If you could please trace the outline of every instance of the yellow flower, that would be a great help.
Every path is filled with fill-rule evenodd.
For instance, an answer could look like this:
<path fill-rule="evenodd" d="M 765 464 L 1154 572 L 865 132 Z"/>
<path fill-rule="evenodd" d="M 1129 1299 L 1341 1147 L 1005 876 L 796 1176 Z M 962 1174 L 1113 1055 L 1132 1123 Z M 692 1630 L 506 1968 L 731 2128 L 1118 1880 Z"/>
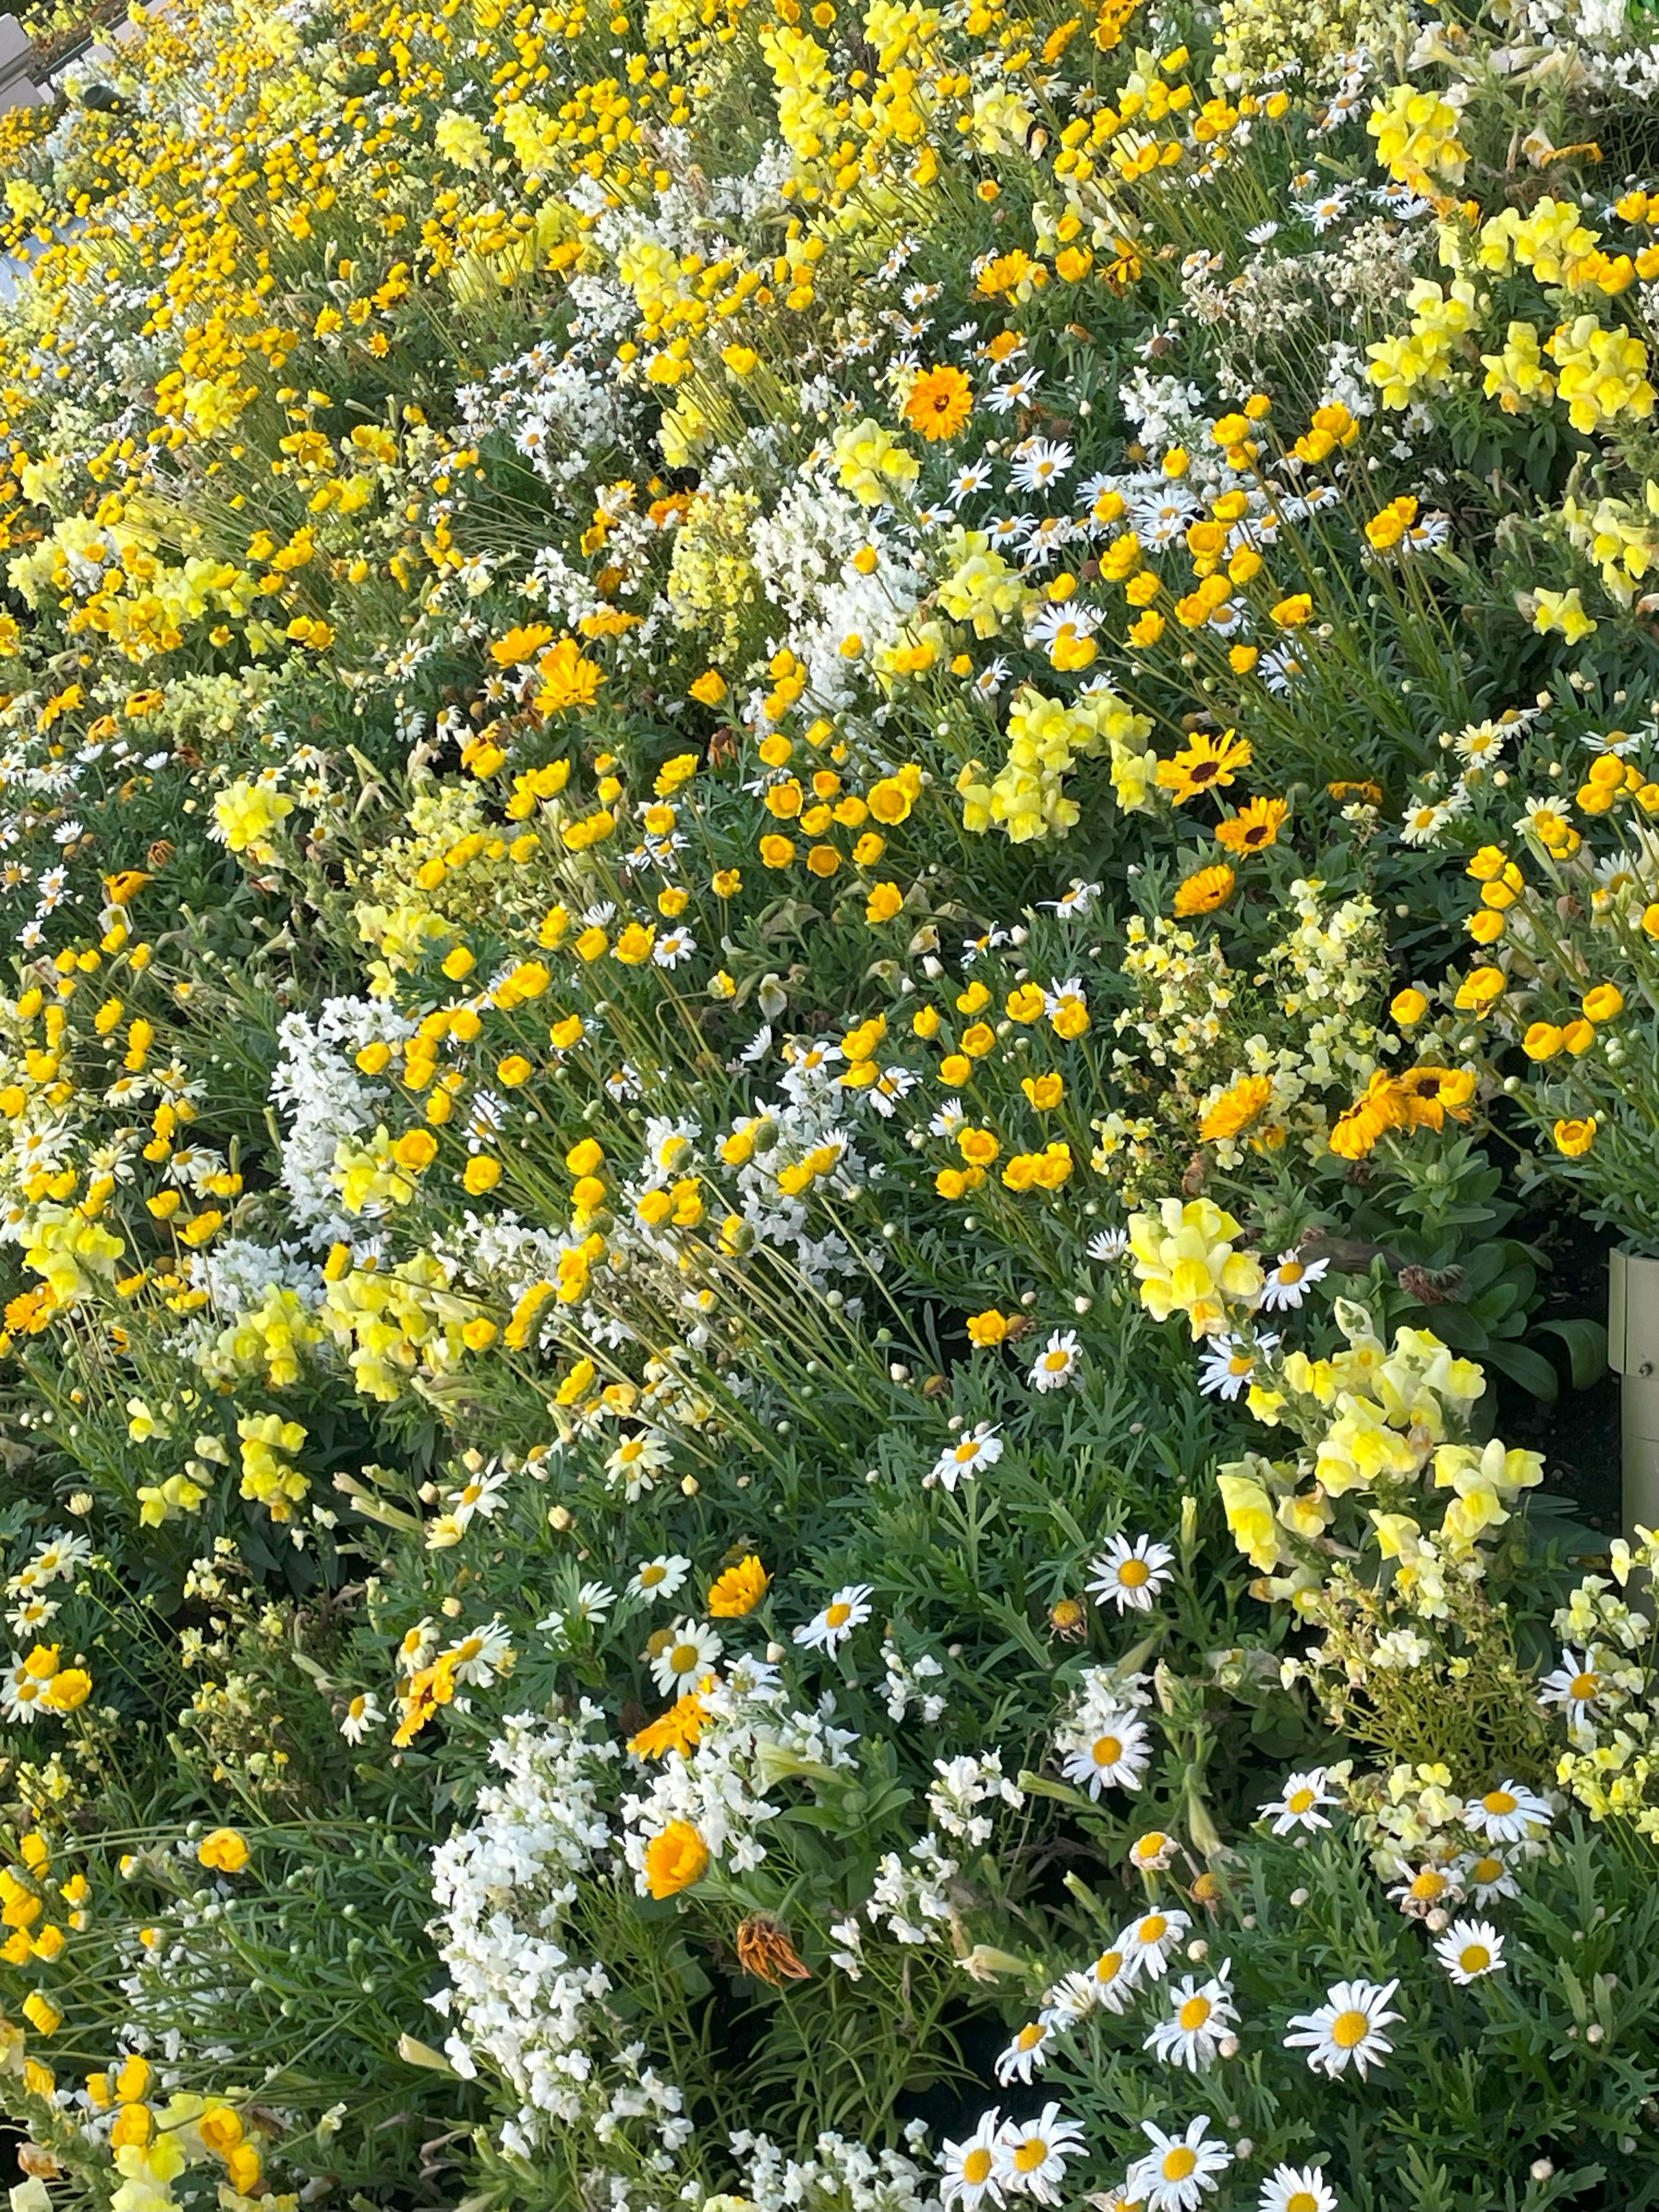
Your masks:
<path fill-rule="evenodd" d="M 696 1827 L 685 1820 L 675 1820 L 651 1839 L 646 1849 L 645 1869 L 649 1893 L 653 1899 L 663 1900 L 696 1884 L 702 1877 L 709 1863 L 709 1851 Z"/>
<path fill-rule="evenodd" d="M 710 1587 L 706 1610 L 711 1618 L 742 1618 L 753 1611 L 764 1596 L 771 1578 L 757 1556 L 750 1554 L 724 1571 Z"/>
<path fill-rule="evenodd" d="M 243 1835 L 231 1827 L 220 1827 L 210 1832 L 198 1844 L 197 1856 L 202 1866 L 226 1874 L 237 1873 L 246 1866 L 251 1857 L 250 1848 Z"/>
<path fill-rule="evenodd" d="M 586 659 L 575 640 L 566 636 L 545 655 L 538 666 L 543 685 L 536 698 L 537 709 L 544 714 L 592 705 L 604 677 L 598 665 Z"/>
<path fill-rule="evenodd" d="M 1177 919 L 1215 911 L 1230 899 L 1236 883 L 1235 871 L 1224 864 L 1206 867 L 1184 879 L 1176 889 L 1172 908 Z"/>
<path fill-rule="evenodd" d="M 1559 1119 L 1554 1125 L 1553 1134 L 1557 1149 L 1567 1158 L 1577 1158 L 1589 1152 L 1595 1140 L 1598 1126 L 1597 1117 L 1592 1116 L 1582 1119 Z"/>

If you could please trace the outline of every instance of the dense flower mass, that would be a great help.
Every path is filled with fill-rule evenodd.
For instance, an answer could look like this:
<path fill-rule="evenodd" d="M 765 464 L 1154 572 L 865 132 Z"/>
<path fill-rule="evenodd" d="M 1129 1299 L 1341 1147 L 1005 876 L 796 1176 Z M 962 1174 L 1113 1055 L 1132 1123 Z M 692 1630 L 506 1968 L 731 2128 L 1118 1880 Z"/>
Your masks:
<path fill-rule="evenodd" d="M 1659 1256 L 1658 32 L 1632 0 L 175 0 L 71 64 L 51 99 L 0 116 L 0 2104 L 20 2143 L 12 2211 L 1013 2212 L 1549 2212 L 1659 2196 L 1659 1534 L 1613 1523 L 1605 1427 L 1547 1407 L 1601 1381 L 1595 1230 Z"/>

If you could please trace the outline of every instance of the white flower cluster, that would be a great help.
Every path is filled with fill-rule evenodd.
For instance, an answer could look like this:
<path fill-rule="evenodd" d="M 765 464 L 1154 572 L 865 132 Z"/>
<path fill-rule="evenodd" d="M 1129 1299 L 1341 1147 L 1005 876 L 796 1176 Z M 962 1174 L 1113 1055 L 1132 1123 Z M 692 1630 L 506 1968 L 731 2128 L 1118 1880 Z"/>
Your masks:
<path fill-rule="evenodd" d="M 526 2157 L 547 2137 L 549 2121 L 587 2126 L 596 2142 L 633 2153 L 623 2163 L 647 2165 L 666 2179 L 691 2131 L 679 2090 L 659 2074 L 606 2003 L 612 1985 L 602 1964 L 574 1959 L 560 1941 L 580 1877 L 613 1850 L 612 1832 L 599 1801 L 603 1768 L 620 1755 L 613 1743 L 592 1738 L 603 1712 L 586 1699 L 572 1719 L 538 1720 L 524 1714 L 509 1719 L 492 1755 L 506 1780 L 480 1791 L 476 1824 L 456 1832 L 433 1854 L 433 1893 L 439 1916 L 431 1929 L 452 1984 L 431 2001 L 454 2024 L 444 2047 L 462 2077 L 475 2079 L 482 2064 L 498 2071 L 522 2102 L 501 2134 L 504 2148 Z M 627 2131 L 642 2121 L 656 2146 L 647 2148 Z"/>

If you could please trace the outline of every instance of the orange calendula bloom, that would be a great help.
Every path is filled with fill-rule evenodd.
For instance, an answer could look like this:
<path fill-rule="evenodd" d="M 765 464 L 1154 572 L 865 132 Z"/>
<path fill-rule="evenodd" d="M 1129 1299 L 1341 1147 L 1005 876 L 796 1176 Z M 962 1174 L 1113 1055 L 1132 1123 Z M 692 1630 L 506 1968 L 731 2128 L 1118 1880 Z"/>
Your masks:
<path fill-rule="evenodd" d="M 1225 848 L 1242 856 L 1265 849 L 1274 843 L 1290 811 L 1285 800 L 1259 796 L 1216 829 L 1217 838 Z"/>
<path fill-rule="evenodd" d="M 544 623 L 536 623 L 526 626 L 514 626 L 501 639 L 492 641 L 489 652 L 497 665 L 502 668 L 516 666 L 531 659 L 544 647 L 551 642 L 555 634 L 551 626 Z"/>
<path fill-rule="evenodd" d="M 645 1853 L 645 1870 L 650 1895 L 659 1901 L 695 1885 L 708 1869 L 709 1851 L 697 1829 L 688 1821 L 673 1821 L 650 1840 Z"/>
<path fill-rule="evenodd" d="M 1273 1085 L 1269 1079 L 1257 1076 L 1244 1079 L 1224 1092 L 1206 1112 L 1200 1123 L 1200 1136 L 1203 1142 L 1230 1138 L 1249 1127 L 1259 1119 L 1272 1100 Z"/>
<path fill-rule="evenodd" d="M 599 666 L 585 657 L 574 638 L 565 637 L 545 655 L 539 665 L 543 685 L 535 701 L 538 711 L 545 714 L 593 704 L 604 677 Z"/>
<path fill-rule="evenodd" d="M 955 367 L 945 366 L 930 370 L 919 378 L 904 404 L 903 412 L 908 425 L 928 441 L 936 442 L 953 438 L 965 424 L 972 408 L 972 387 L 967 376 Z"/>
<path fill-rule="evenodd" d="M 694 1691 L 684 1695 L 629 1741 L 627 1749 L 637 1756 L 647 1759 L 665 1757 L 671 1751 L 687 1752 L 699 1741 L 707 1717 L 707 1709 L 698 1693 Z"/>
<path fill-rule="evenodd" d="M 748 1555 L 720 1574 L 710 1587 L 706 1610 L 710 1617 L 742 1618 L 753 1611 L 764 1596 L 769 1583 L 769 1575 L 756 1555 Z"/>
<path fill-rule="evenodd" d="M 1237 881 L 1234 869 L 1224 864 L 1203 868 L 1182 881 L 1176 890 L 1173 914 L 1179 919 L 1214 911 L 1224 904 L 1231 896 Z"/>

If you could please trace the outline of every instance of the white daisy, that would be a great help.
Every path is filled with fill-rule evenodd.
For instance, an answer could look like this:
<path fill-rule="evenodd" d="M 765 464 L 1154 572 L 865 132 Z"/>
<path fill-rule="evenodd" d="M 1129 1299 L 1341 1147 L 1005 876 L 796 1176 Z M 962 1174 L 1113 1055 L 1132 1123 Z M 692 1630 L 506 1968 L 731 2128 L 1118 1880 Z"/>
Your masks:
<path fill-rule="evenodd" d="M 1310 1261 L 1300 1258 L 1295 1249 L 1280 1254 L 1275 1268 L 1267 1274 L 1261 1302 L 1261 1310 L 1267 1312 L 1299 1309 L 1309 1287 L 1327 1274 L 1330 1262 L 1327 1257 Z"/>
<path fill-rule="evenodd" d="M 1205 2195 L 1216 2190 L 1220 2174 L 1232 2163 L 1233 2154 L 1223 2142 L 1206 2139 L 1210 2121 L 1203 2114 L 1189 2123 L 1183 2135 L 1167 2134 L 1149 2120 L 1141 2124 L 1152 2148 L 1130 2168 L 1126 2188 L 1131 2199 L 1143 2203 L 1146 2212 L 1194 2212 Z"/>
<path fill-rule="evenodd" d="M 660 1555 L 641 1565 L 626 1585 L 627 1594 L 653 1601 L 673 1598 L 684 1582 L 691 1564 L 689 1559 L 680 1555 Z"/>
<path fill-rule="evenodd" d="M 1292 1772 L 1287 1777 L 1279 1798 L 1262 1803 L 1258 1808 L 1261 1817 L 1273 1817 L 1274 1834 L 1283 1836 L 1295 1827 L 1320 1830 L 1331 1825 L 1319 1808 L 1339 1802 L 1338 1798 L 1328 1791 L 1326 1770 L 1318 1768 L 1302 1772 Z"/>
<path fill-rule="evenodd" d="M 1003 2190 L 1009 2175 L 1008 2158 L 1002 2139 L 1003 2121 L 999 2110 L 994 2108 L 982 2113 L 972 2133 L 958 2142 L 945 2142 L 940 2155 L 940 2200 L 945 2212 L 978 2212 L 981 2206 L 1000 2207 L 1004 2202 Z"/>
<path fill-rule="evenodd" d="M 1454 1871 L 1461 1889 L 1479 1906 L 1486 1906 L 1497 1899 L 1511 1899 L 1520 1896 L 1519 1885 L 1502 1854 L 1490 1850 L 1459 1861 Z"/>
<path fill-rule="evenodd" d="M 1070 1747 L 1062 1761 L 1062 1773 L 1067 1781 L 1088 1790 L 1091 1797 L 1097 1799 L 1104 1787 L 1116 1787 L 1132 1792 L 1139 1790 L 1152 1753 L 1146 1727 L 1132 1713 L 1110 1711 L 1083 1715 L 1076 1729 L 1067 1732 L 1065 1741 Z"/>
<path fill-rule="evenodd" d="M 1031 1369 L 1030 1378 L 1032 1388 L 1045 1393 L 1068 1386 L 1079 1374 L 1083 1357 L 1075 1331 L 1054 1332 Z"/>
<path fill-rule="evenodd" d="M 924 1486 L 940 1485 L 953 1492 L 959 1478 L 975 1475 L 1000 1459 L 1006 1446 L 993 1424 L 982 1422 L 944 1449 L 924 1480 Z"/>
<path fill-rule="evenodd" d="M 1058 2104 L 1050 2101 L 1035 2119 L 1021 2124 L 1010 2121 L 1004 2126 L 1001 2141 L 1008 2162 L 1008 2179 L 1012 2189 L 1045 2204 L 1060 2204 L 1066 2162 L 1085 2148 L 1081 2124 L 1062 2117 Z"/>
<path fill-rule="evenodd" d="M 701 1674 L 714 1664 L 724 1649 L 721 1637 L 711 1626 L 690 1619 L 678 1620 L 670 1631 L 651 1639 L 655 1650 L 647 1648 L 651 1674 L 661 1695 L 679 1696 Z"/>
<path fill-rule="evenodd" d="M 1404 2016 L 1386 2008 L 1400 1984 L 1397 1978 L 1380 1985 L 1364 1981 L 1340 1982 L 1329 1989 L 1326 2002 L 1309 2014 L 1291 2017 L 1285 2043 L 1286 2049 L 1306 2048 L 1310 2067 L 1335 2078 L 1352 2063 L 1362 2078 L 1393 2052 L 1393 2044 L 1382 2030 Z"/>
<path fill-rule="evenodd" d="M 1561 1705 L 1570 1724 L 1585 1722 L 1605 1692 L 1606 1684 L 1595 1663 L 1599 1655 L 1587 1648 L 1581 1655 L 1564 1648 L 1559 1666 L 1539 1684 L 1540 1702 Z"/>
<path fill-rule="evenodd" d="M 1166 1912 L 1155 1910 L 1128 1924 L 1116 1938 L 1115 1945 L 1132 1963 L 1137 1974 L 1144 1973 L 1155 1979 L 1163 1977 L 1168 1959 L 1182 1941 L 1191 1925 L 1189 1916 L 1176 1909 Z"/>
<path fill-rule="evenodd" d="M 1316 2165 L 1297 2169 L 1282 2163 L 1261 2185 L 1257 2212 L 1337 2212 L 1338 2199 L 1325 2180 L 1322 2169 Z"/>
<path fill-rule="evenodd" d="M 1087 1256 L 1103 1264 L 1112 1264 L 1121 1259 L 1129 1250 L 1129 1239 L 1127 1231 L 1118 1228 L 1096 1233 L 1086 1247 Z"/>
<path fill-rule="evenodd" d="M 1263 1335 L 1253 1344 L 1225 1332 L 1212 1338 L 1200 1357 L 1200 1389 L 1207 1395 L 1216 1395 L 1229 1402 L 1237 1400 L 1253 1379 L 1260 1356 L 1279 1341 L 1276 1334 Z"/>
<path fill-rule="evenodd" d="M 341 1735 L 354 1746 L 361 1743 L 368 1731 L 381 1725 L 385 1719 L 385 1714 L 374 1693 L 366 1692 L 355 1695 L 349 1701 L 339 1724 Z"/>
<path fill-rule="evenodd" d="M 1041 2020 L 1024 2025 L 995 2062 L 995 2073 L 1000 2084 L 1006 2087 L 1015 2081 L 1030 2085 L 1035 2069 L 1045 2064 L 1050 2053 L 1049 2043 L 1051 2026 Z"/>
<path fill-rule="evenodd" d="M 1432 1948 L 1454 1984 L 1463 1987 L 1485 1976 L 1504 1968 L 1504 1938 L 1488 1922 L 1463 1919 L 1454 1922 Z"/>
<path fill-rule="evenodd" d="M 1170 2012 L 1154 2024 L 1142 2047 L 1155 2051 L 1161 2060 L 1195 2073 L 1214 2063 L 1223 2041 L 1237 2026 L 1238 2018 L 1227 1983 L 1231 1962 L 1224 1962 L 1215 1976 L 1200 1984 L 1189 1974 L 1170 1994 Z"/>
<path fill-rule="evenodd" d="M 852 1632 L 871 1618 L 871 1609 L 867 1602 L 872 1585 L 848 1585 L 836 1591 L 830 1601 L 809 1622 L 793 1630 L 794 1643 L 834 1653 L 850 1636 Z"/>
<path fill-rule="evenodd" d="M 1528 1840 L 1535 1826 L 1547 1826 L 1552 1814 L 1547 1801 L 1511 1779 L 1464 1806 L 1465 1824 L 1490 1842 L 1513 1842 Z"/>
<path fill-rule="evenodd" d="M 1131 1542 L 1120 1534 L 1109 1539 L 1104 1552 L 1091 1564 L 1092 1578 L 1087 1585 L 1089 1594 L 1103 1603 L 1109 1601 L 1115 1603 L 1121 1613 L 1128 1609 L 1150 1612 L 1153 1601 L 1168 1581 L 1175 1554 L 1169 1547 L 1142 1534 Z"/>
<path fill-rule="evenodd" d="M 1046 2009 L 1055 2015 L 1075 2019 L 1097 2008 L 1121 2014 L 1139 1983 L 1139 1962 L 1123 1948 L 1114 1948 L 1103 1952 L 1089 1967 L 1067 1975 L 1047 1993 Z"/>
<path fill-rule="evenodd" d="M 624 1437 L 605 1462 L 605 1471 L 613 1485 L 622 1488 L 629 1503 L 635 1503 L 654 1486 L 655 1476 L 671 1463 L 672 1451 L 663 1440 L 647 1431 Z"/>

